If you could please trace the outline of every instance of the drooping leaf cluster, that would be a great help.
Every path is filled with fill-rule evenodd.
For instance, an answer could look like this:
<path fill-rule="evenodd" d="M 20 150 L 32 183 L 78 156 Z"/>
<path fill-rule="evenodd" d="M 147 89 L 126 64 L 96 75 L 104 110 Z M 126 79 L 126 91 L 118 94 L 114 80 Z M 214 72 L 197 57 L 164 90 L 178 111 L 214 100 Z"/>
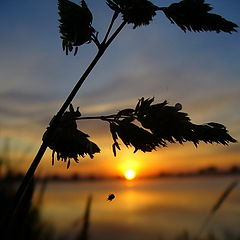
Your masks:
<path fill-rule="evenodd" d="M 76 118 L 82 116 L 78 109 L 75 112 L 72 105 L 70 105 L 69 111 L 65 112 L 61 119 L 60 123 L 54 133 L 48 146 L 52 151 L 52 166 L 54 163 L 55 153 L 58 159 L 56 160 L 61 160 L 67 163 L 67 168 L 71 167 L 70 166 L 70 160 L 73 159 L 78 163 L 79 161 L 78 157 L 83 157 L 88 154 L 92 159 L 95 153 L 99 153 L 100 151 L 99 147 L 94 143 L 88 139 L 89 136 L 83 132 L 77 129 Z M 46 139 L 49 131 L 49 127 L 45 133 L 43 137 L 43 141 Z M 51 127 L 51 122 L 50 125 Z"/>
<path fill-rule="evenodd" d="M 77 47 L 85 43 L 92 41 L 97 45 L 99 49 L 105 45 L 113 26 L 113 23 L 119 14 L 122 15 L 123 23 L 133 24 L 133 28 L 149 24 L 158 11 L 162 11 L 170 21 L 180 27 L 184 32 L 189 31 L 206 31 L 225 32 L 230 33 L 235 31 L 238 26 L 234 23 L 227 20 L 218 15 L 211 13 L 212 7 L 203 0 L 183 0 L 177 3 L 174 3 L 167 7 L 159 7 L 147 0 L 106 0 L 107 5 L 114 11 L 114 16 L 106 35 L 102 43 L 99 42 L 92 24 L 93 17 L 84 0 L 78 5 L 67 0 L 58 0 L 60 20 L 60 31 L 63 42 L 63 50 L 67 53 L 72 51 L 75 45 L 75 56 Z M 174 106 L 169 106 L 166 101 L 161 103 L 153 104 L 154 98 L 147 99 L 141 98 L 134 109 L 125 109 L 110 117 L 100 117 L 101 120 L 108 121 L 110 125 L 110 129 L 114 143 L 112 144 L 114 155 L 116 155 L 116 150 L 120 149 L 119 138 L 127 147 L 132 145 L 135 149 L 134 152 L 140 150 L 144 152 L 150 152 L 158 147 L 166 147 L 168 143 L 177 143 L 192 142 L 196 147 L 200 142 L 211 143 L 219 143 L 225 145 L 231 142 L 237 142 L 228 133 L 224 125 L 212 122 L 201 125 L 193 124 L 190 119 L 187 113 L 181 112 L 181 103 Z M 76 120 L 79 117 L 71 106 L 70 112 L 66 112 L 62 118 L 60 126 L 56 131 L 53 140 L 49 146 L 53 151 L 53 159 L 56 151 L 58 159 L 66 160 L 72 158 L 76 161 L 78 156 L 83 156 L 87 154 L 93 157 L 93 154 L 101 150 L 96 145 L 87 139 L 88 135 L 77 129 Z M 67 138 L 68 145 L 62 140 Z"/>
<path fill-rule="evenodd" d="M 235 27 L 239 27 L 236 24 L 223 18 L 219 15 L 208 12 L 212 10 L 212 8 L 210 5 L 204 2 L 204 0 L 182 0 L 181 2 L 172 4 L 168 7 L 162 9 L 165 14 L 169 20 L 173 23 L 177 24 L 184 32 L 189 31 L 214 31 L 218 33 L 222 31 L 229 33 L 236 31 Z"/>
<path fill-rule="evenodd" d="M 74 55 L 76 55 L 79 46 L 85 43 L 91 42 L 93 33 L 95 32 L 94 28 L 91 26 L 93 18 L 92 14 L 88 8 L 84 0 L 82 0 L 80 6 L 70 1 L 66 0 L 59 0 L 58 3 L 59 13 L 60 17 L 59 21 L 61 25 L 59 26 L 62 40 L 62 45 L 63 49 L 66 53 L 66 55 L 73 50 L 73 47 L 75 47 Z"/>
<path fill-rule="evenodd" d="M 111 131 L 114 142 L 112 146 L 113 152 L 116 157 L 116 149 L 120 150 L 120 146 L 118 142 L 117 143 L 118 136 L 126 146 L 132 146 L 135 148 L 134 153 L 140 150 L 144 152 L 151 152 L 151 151 L 156 149 L 156 147 L 160 146 L 161 142 L 159 142 L 157 138 L 152 134 L 144 129 L 130 122 L 123 120 L 121 120 L 110 122 L 110 131 Z"/>
<path fill-rule="evenodd" d="M 148 99 L 141 98 L 135 108 L 136 109 L 126 109 L 121 111 L 112 119 L 108 119 L 110 126 L 110 130 L 114 142 L 112 147 L 114 155 L 116 155 L 116 149 L 120 150 L 119 137 L 127 147 L 132 145 L 135 149 L 134 152 L 140 150 L 144 152 L 150 152 L 158 147 L 166 147 L 168 143 L 178 143 L 182 144 L 186 142 L 192 142 L 196 147 L 200 142 L 209 143 L 217 143 L 227 145 L 231 142 L 233 143 L 237 141 L 229 135 L 226 127 L 221 124 L 212 122 L 200 125 L 192 123 L 187 113 L 181 112 L 182 106 L 178 103 L 174 106 L 169 106 L 166 101 L 161 103 L 153 104 L 154 98 Z"/>
<path fill-rule="evenodd" d="M 145 0 L 107 0 L 107 3 L 109 7 L 113 10 L 122 14 L 122 16 L 123 20 L 127 22 L 128 24 L 132 24 L 135 26 L 132 28 L 135 28 L 142 25 L 148 25 L 156 14 L 157 9 L 159 8 L 152 3 L 152 2 Z"/>
<path fill-rule="evenodd" d="M 115 114 L 107 116 L 91 117 L 82 117 L 77 107 L 76 112 L 71 104 L 69 110 L 64 113 L 58 126 L 50 140 L 48 146 L 52 150 L 52 165 L 56 154 L 57 160 L 61 160 L 67 163 L 67 168 L 69 168 L 71 159 L 78 163 L 78 157 L 83 157 L 88 154 L 92 159 L 95 153 L 99 153 L 100 149 L 97 145 L 88 139 L 88 135 L 77 129 L 77 125 L 76 120 L 87 119 L 98 119 L 108 122 L 113 141 L 112 148 L 114 156 L 116 156 L 117 150 L 121 150 L 119 140 L 127 147 L 134 147 L 134 153 L 139 150 L 143 152 L 150 152 L 157 149 L 157 147 L 166 147 L 170 143 L 178 143 L 182 144 L 186 142 L 191 142 L 197 147 L 200 142 L 213 144 L 216 143 L 226 145 L 237 141 L 229 135 L 225 126 L 221 124 L 212 122 L 200 125 L 192 123 L 187 113 L 182 112 L 182 106 L 179 102 L 173 106 L 169 106 L 166 100 L 160 103 L 153 103 L 155 98 L 141 98 L 134 109 L 130 108 L 124 109 Z M 46 131 L 43 137 L 43 141 L 49 137 L 50 126 Z"/>
<path fill-rule="evenodd" d="M 184 32 L 189 31 L 193 31 L 197 32 L 204 31 L 225 32 L 229 33 L 236 32 L 237 25 L 234 23 L 225 19 L 219 15 L 213 13 L 209 13 L 213 8 L 203 0 L 183 0 L 177 3 L 173 3 L 167 7 L 161 7 L 154 5 L 151 1 L 145 0 L 106 0 L 106 4 L 115 12 L 116 16 L 121 15 L 124 22 L 129 24 L 133 24 L 133 28 L 145 25 L 149 25 L 158 11 L 162 11 L 170 21 L 180 27 Z M 79 46 L 92 41 L 97 45 L 98 49 L 101 44 L 99 43 L 98 34 L 92 26 L 93 15 L 87 6 L 86 2 L 82 0 L 80 6 L 68 0 L 58 0 L 58 4 L 60 19 L 59 19 L 63 50 L 68 54 L 75 47 L 74 55 L 76 55 Z"/>

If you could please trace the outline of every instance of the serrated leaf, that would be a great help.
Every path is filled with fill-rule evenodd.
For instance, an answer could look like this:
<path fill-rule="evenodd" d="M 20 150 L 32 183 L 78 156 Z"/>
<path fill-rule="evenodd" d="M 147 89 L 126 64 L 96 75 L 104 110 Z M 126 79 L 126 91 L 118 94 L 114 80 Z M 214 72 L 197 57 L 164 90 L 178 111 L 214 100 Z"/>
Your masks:
<path fill-rule="evenodd" d="M 197 32 L 202 31 L 214 31 L 218 33 L 222 31 L 227 33 L 236 32 L 237 25 L 234 23 L 225 19 L 219 15 L 208 12 L 213 8 L 208 4 L 203 1 L 205 0 L 184 0 L 177 3 L 173 3 L 168 7 L 164 8 L 160 8 L 165 14 L 168 19 L 173 23 L 177 24 L 184 32 L 189 31 L 193 31 Z"/>
<path fill-rule="evenodd" d="M 107 5 L 113 10 L 117 12 L 121 12 L 123 20 L 127 22 L 129 24 L 133 24 L 133 28 L 144 25 L 148 25 L 156 14 L 157 9 L 159 8 L 153 4 L 153 3 L 147 0 L 107 0 Z"/>
<path fill-rule="evenodd" d="M 65 51 L 67 56 L 73 49 L 75 46 L 74 55 L 76 55 L 77 51 L 77 46 L 84 45 L 82 44 L 91 42 L 95 29 L 91 26 L 93 17 L 90 11 L 87 6 L 85 1 L 81 1 L 81 5 L 78 5 L 70 1 L 66 0 L 58 0 L 58 6 L 60 18 L 59 20 L 60 24 L 59 27 L 61 35 L 63 51 Z"/>

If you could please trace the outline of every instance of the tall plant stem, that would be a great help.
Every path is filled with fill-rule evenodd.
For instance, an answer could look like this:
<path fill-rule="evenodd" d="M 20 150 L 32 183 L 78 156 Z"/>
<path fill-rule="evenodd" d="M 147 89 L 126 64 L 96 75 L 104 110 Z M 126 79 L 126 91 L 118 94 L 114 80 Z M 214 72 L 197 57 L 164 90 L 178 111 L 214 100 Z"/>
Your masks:
<path fill-rule="evenodd" d="M 74 98 L 81 86 L 93 69 L 104 53 L 105 51 L 111 43 L 116 37 L 126 24 L 124 20 L 108 40 L 106 43 L 103 42 L 100 47 L 96 55 L 77 83 L 56 115 L 53 119 L 49 128 L 48 134 L 46 138 L 41 145 L 39 149 L 22 182 L 17 191 L 13 205 L 13 208 L 11 213 L 9 214 L 13 217 L 16 212 L 17 209 L 32 178 L 46 150 L 51 139 L 52 135 L 57 127 L 60 120 L 62 116 Z"/>

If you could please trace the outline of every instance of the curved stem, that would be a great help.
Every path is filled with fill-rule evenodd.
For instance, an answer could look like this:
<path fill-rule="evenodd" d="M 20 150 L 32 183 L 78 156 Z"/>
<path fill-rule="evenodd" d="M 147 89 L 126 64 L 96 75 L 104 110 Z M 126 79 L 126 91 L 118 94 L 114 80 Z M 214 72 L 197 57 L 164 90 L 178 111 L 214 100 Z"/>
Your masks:
<path fill-rule="evenodd" d="M 70 104 L 80 88 L 86 79 L 97 63 L 104 53 L 107 48 L 126 24 L 126 22 L 122 22 L 122 23 L 116 30 L 105 44 L 102 44 L 98 51 L 96 55 L 75 86 L 69 95 L 56 115 L 53 119 L 49 128 L 48 134 L 46 138 L 44 140 L 38 151 L 21 184 L 18 189 L 14 200 L 13 207 L 9 215 L 10 218 L 13 218 L 20 203 L 23 197 L 25 192 L 28 187 L 30 182 L 33 177 L 36 170 L 48 146 L 52 136 L 54 132 L 57 127 L 60 120 L 62 116 Z"/>

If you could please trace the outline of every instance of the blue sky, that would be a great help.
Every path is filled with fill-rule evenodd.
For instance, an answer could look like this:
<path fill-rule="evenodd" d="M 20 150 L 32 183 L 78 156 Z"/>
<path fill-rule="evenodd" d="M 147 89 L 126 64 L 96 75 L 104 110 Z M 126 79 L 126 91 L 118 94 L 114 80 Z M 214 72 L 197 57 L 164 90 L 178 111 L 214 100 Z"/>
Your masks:
<path fill-rule="evenodd" d="M 184 111 L 188 112 L 193 122 L 200 123 L 213 121 L 225 124 L 234 138 L 240 139 L 240 83 L 239 79 L 240 71 L 240 60 L 239 33 L 228 34 L 224 33 L 185 33 L 169 22 L 163 14 L 158 13 L 151 25 L 133 30 L 130 24 L 121 33 L 108 50 L 82 87 L 73 104 L 79 106 L 83 115 L 95 115 L 113 113 L 125 107 L 133 107 L 140 97 L 154 97 L 158 101 L 168 100 L 169 104 L 182 103 Z M 51 118 L 57 111 L 73 86 L 95 54 L 96 48 L 92 43 L 81 47 L 76 58 L 72 55 L 67 56 L 62 52 L 58 29 L 57 0 L 27 1 L 12 0 L 0 2 L 1 15 L 0 20 L 1 37 L 0 42 L 0 77 L 1 81 L 0 98 L 0 132 L 1 143 L 7 137 L 11 139 L 13 145 L 20 151 L 29 145 L 34 147 L 24 168 L 26 168 L 41 141 L 42 134 Z M 159 169 L 164 165 L 168 170 L 173 165 L 177 165 L 179 169 L 205 166 L 209 163 L 221 166 L 227 164 L 222 161 L 208 159 L 218 159 L 222 152 L 228 153 L 229 163 L 239 163 L 240 146 L 236 144 L 225 149 L 219 146 L 205 147 L 196 151 L 193 147 L 188 145 L 184 148 L 177 146 L 150 154 L 144 155 L 145 159 L 151 159 L 153 164 L 157 164 L 158 157 L 163 158 Z M 89 122 L 83 121 L 79 127 L 90 134 L 102 149 L 101 156 L 90 162 L 84 159 L 81 169 L 91 172 L 97 165 L 106 171 L 105 163 L 112 157 L 110 152 L 111 140 L 107 128 L 101 123 L 95 121 Z M 105 1 L 89 0 L 87 2 L 94 16 L 93 25 L 102 37 L 104 33 L 111 16 L 111 12 L 106 5 Z M 239 14 L 240 4 L 239 0 L 224 0 L 220 1 L 206 1 L 214 7 L 214 12 L 240 25 L 240 18 Z M 158 6 L 167 6 L 174 1 L 152 1 Z M 126 151 L 129 158 L 135 159 L 143 158 L 143 155 L 132 156 L 130 151 Z M 202 158 L 194 163 L 186 160 L 190 158 Z M 175 152 L 181 160 L 176 163 Z M 122 152 L 119 159 L 125 158 Z M 48 159 L 44 166 L 49 167 Z M 111 162 L 116 163 L 116 159 Z"/>

